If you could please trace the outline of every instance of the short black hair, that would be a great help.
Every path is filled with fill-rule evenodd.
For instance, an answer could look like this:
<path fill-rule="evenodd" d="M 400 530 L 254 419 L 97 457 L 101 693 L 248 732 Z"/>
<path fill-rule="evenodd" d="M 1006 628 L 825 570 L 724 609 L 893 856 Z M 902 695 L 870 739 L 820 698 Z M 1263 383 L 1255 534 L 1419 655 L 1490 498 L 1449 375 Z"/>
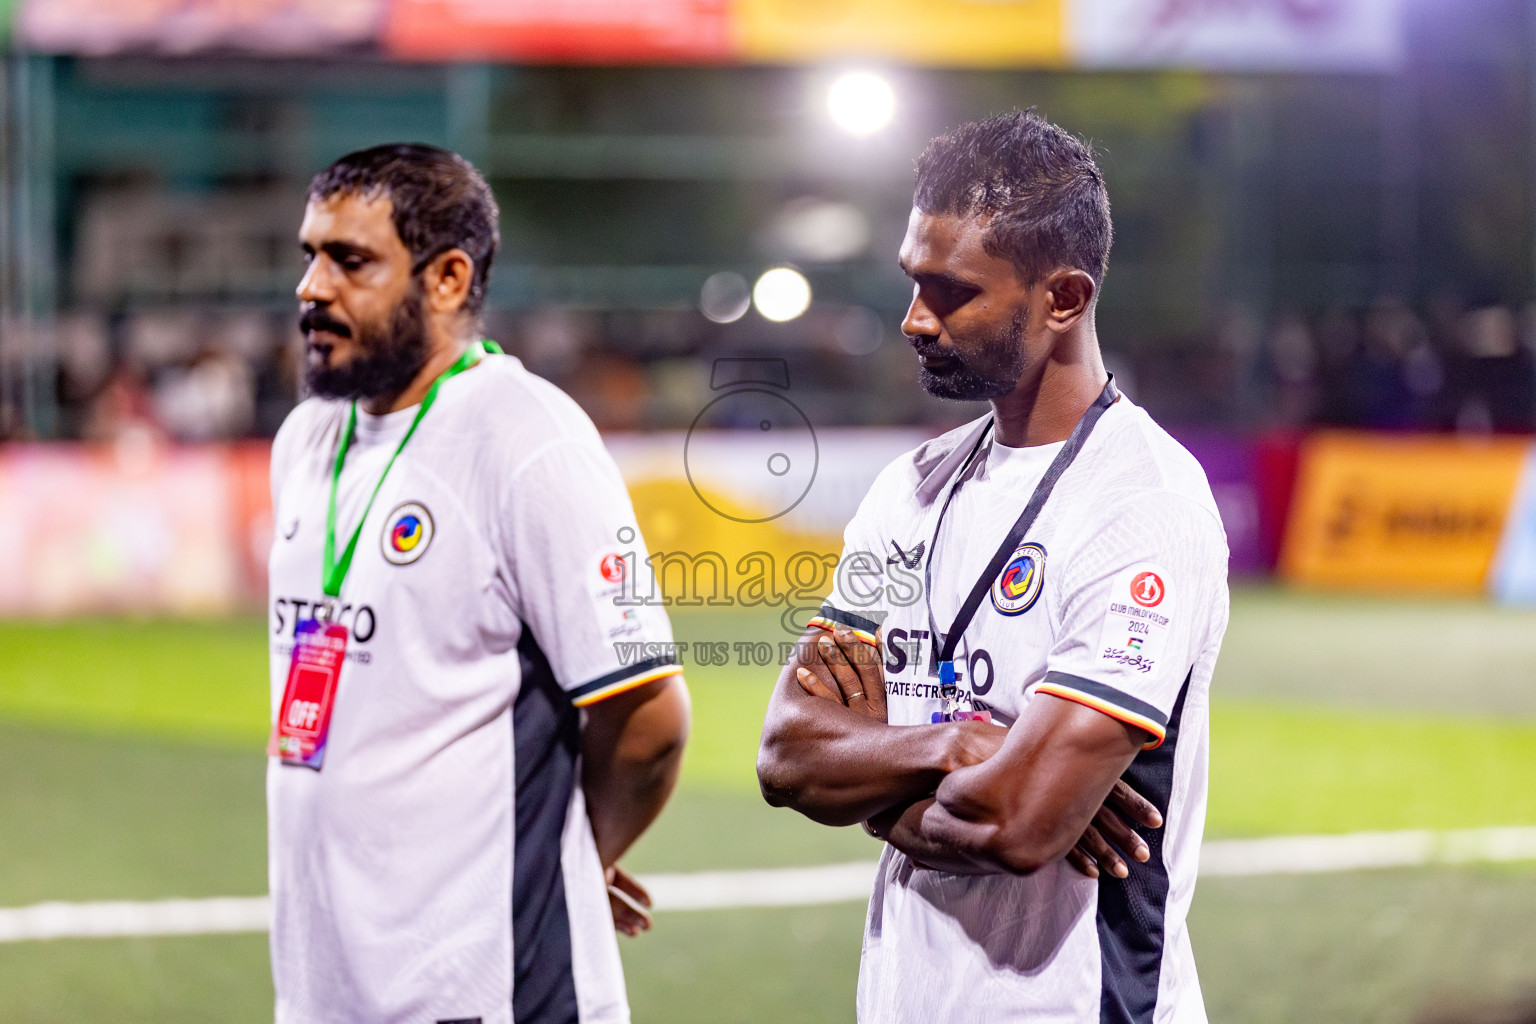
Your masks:
<path fill-rule="evenodd" d="M 492 191 L 479 171 L 458 153 L 423 144 L 403 143 L 378 146 L 346 154 L 312 179 L 308 195 L 310 201 L 323 200 L 339 194 L 390 198 L 393 220 L 398 235 L 411 254 L 413 275 L 420 272 L 433 258 L 455 247 L 464 250 L 473 261 L 473 274 L 464 310 L 475 317 L 482 311 L 490 268 L 499 245 L 499 210 Z"/>
<path fill-rule="evenodd" d="M 1088 145 L 1029 109 L 961 125 L 932 140 L 917 161 L 914 206 L 930 215 L 991 216 L 985 245 L 989 253 L 1012 261 L 1031 284 L 1058 267 L 1082 269 L 1101 284 L 1106 272 L 1113 237 L 1109 203 L 1103 176 Z"/>

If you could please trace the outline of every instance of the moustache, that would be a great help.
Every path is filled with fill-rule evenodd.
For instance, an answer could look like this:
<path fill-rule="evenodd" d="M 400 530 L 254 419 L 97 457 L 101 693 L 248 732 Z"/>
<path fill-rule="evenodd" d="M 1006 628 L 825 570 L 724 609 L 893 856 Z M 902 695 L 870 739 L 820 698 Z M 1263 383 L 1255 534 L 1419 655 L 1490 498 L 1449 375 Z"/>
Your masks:
<path fill-rule="evenodd" d="M 908 336 L 907 339 L 918 358 L 931 359 L 946 358 L 960 361 L 958 353 L 953 350 L 947 350 L 935 341 L 925 337 L 919 337 Z"/>
<path fill-rule="evenodd" d="M 306 335 L 314 331 L 325 331 L 344 338 L 351 337 L 351 329 L 317 308 L 308 308 L 302 312 L 298 323 L 300 331 Z"/>

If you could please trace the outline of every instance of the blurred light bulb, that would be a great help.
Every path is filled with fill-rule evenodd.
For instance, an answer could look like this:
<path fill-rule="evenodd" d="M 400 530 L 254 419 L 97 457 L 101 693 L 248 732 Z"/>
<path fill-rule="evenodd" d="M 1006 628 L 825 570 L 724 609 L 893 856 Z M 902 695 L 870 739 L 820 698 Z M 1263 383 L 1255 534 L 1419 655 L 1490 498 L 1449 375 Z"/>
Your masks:
<path fill-rule="evenodd" d="M 710 276 L 704 283 L 701 289 L 699 307 L 705 317 L 716 323 L 730 323 L 739 319 L 745 314 L 751 303 L 751 289 L 746 279 L 736 272 L 724 271 Z"/>
<path fill-rule="evenodd" d="M 772 231 L 776 239 L 793 257 L 819 263 L 838 262 L 850 259 L 863 252 L 869 246 L 871 231 L 869 220 L 860 209 L 852 204 L 815 198 L 799 198 L 787 204 L 775 220 Z"/>
<path fill-rule="evenodd" d="M 759 313 L 770 321 L 782 322 L 794 319 L 806 311 L 811 301 L 811 288 L 805 277 L 796 270 L 784 266 L 766 271 L 758 280 L 753 290 L 753 301 Z"/>
<path fill-rule="evenodd" d="M 833 337 L 840 350 L 848 354 L 858 356 L 869 355 L 878 349 L 884 340 L 884 327 L 877 313 L 867 307 L 854 305 L 849 307 L 834 322 Z"/>
<path fill-rule="evenodd" d="M 872 135 L 890 123 L 895 113 L 895 94 L 889 82 L 880 75 L 865 71 L 844 73 L 834 80 L 828 92 L 828 108 L 834 122 L 845 131 L 860 137 Z"/>

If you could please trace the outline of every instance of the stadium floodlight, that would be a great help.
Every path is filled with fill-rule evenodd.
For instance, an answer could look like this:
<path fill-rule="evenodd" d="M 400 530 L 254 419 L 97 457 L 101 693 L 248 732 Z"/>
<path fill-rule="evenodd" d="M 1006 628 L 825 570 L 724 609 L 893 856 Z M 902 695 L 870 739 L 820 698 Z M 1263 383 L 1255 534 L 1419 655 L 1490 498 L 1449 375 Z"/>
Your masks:
<path fill-rule="evenodd" d="M 753 302 L 759 313 L 769 321 L 782 322 L 792 320 L 801 315 L 808 309 L 812 296 L 810 284 L 802 274 L 790 267 L 778 267 L 767 271 L 758 278 L 753 290 Z"/>
<path fill-rule="evenodd" d="M 890 83 L 881 75 L 868 71 L 850 71 L 839 76 L 832 82 L 827 95 L 828 109 L 833 121 L 841 128 L 853 135 L 863 137 L 872 135 L 887 126 L 893 120 L 896 104 L 895 93 Z"/>
<path fill-rule="evenodd" d="M 701 289 L 699 307 L 705 317 L 716 323 L 731 323 L 741 318 L 747 311 L 751 302 L 751 289 L 746 279 L 739 274 L 727 270 L 712 275 L 705 281 Z"/>

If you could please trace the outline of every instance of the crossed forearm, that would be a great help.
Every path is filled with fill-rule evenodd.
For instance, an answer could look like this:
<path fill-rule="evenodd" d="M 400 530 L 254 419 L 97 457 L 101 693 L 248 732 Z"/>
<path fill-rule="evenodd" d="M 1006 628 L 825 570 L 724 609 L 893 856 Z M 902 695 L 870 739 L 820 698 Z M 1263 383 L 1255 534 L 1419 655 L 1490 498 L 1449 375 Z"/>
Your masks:
<path fill-rule="evenodd" d="M 1153 828 L 1161 824 L 1160 814 L 1118 780 L 1136 754 L 1138 737 L 1113 720 L 1068 702 L 1052 701 L 1033 708 L 1014 727 L 998 757 L 948 774 L 933 796 L 876 816 L 870 829 L 921 865 L 962 874 L 991 873 L 1029 874 L 1087 844 L 1087 853 L 1115 873 L 1118 856 L 1108 849 L 1104 837 L 1139 860 L 1148 854 L 1146 846 L 1107 805 L 1131 809 L 1139 820 Z"/>
<path fill-rule="evenodd" d="M 807 696 L 794 681 L 781 682 L 770 706 L 758 762 L 758 773 L 764 796 L 771 805 L 789 807 L 823 824 L 849 826 L 895 805 L 908 803 L 933 793 L 949 772 L 959 765 L 963 738 L 955 723 L 894 728 L 837 704 Z"/>
<path fill-rule="evenodd" d="M 890 727 L 853 713 L 834 715 L 839 709 L 821 700 L 813 720 L 783 729 L 771 746 L 766 740 L 758 771 L 769 803 L 790 807 L 824 824 L 843 825 L 863 821 L 874 836 L 885 840 L 922 866 L 966 875 L 1034 870 L 1038 864 L 1016 862 L 1017 851 L 1000 812 L 970 786 L 957 786 L 955 772 L 972 763 L 957 746 L 958 722 L 936 726 Z"/>
<path fill-rule="evenodd" d="M 1126 820 L 1154 829 L 1163 823 L 1159 810 L 1120 779 L 1145 743 L 1145 733 L 1094 710 L 1053 697 L 1032 703 L 1008 731 L 975 720 L 895 728 L 885 724 L 884 682 L 878 661 L 869 664 L 858 641 L 835 630 L 832 638 L 818 637 L 819 660 L 804 665 L 798 656 L 786 666 L 770 702 L 758 762 L 759 780 L 768 803 L 792 808 L 819 822 L 841 826 L 859 821 L 921 865 L 958 873 L 1030 873 L 1064 856 L 1082 874 L 1128 876 L 1124 854 L 1144 862 L 1151 851 Z M 864 695 L 880 695 L 871 706 Z"/>
<path fill-rule="evenodd" d="M 868 831 L 889 843 L 923 867 L 959 874 L 1028 873 L 1040 864 L 1021 862 L 1015 837 L 1000 809 L 989 804 L 974 788 L 963 784 L 964 775 L 949 777 L 935 795 L 889 809 L 869 819 Z"/>
<path fill-rule="evenodd" d="M 871 818 L 867 824 L 871 833 L 889 843 L 922 867 L 959 874 L 977 874 L 996 873 L 999 867 L 989 859 L 979 856 L 977 852 L 986 849 L 991 827 L 957 820 L 932 796 L 910 804 L 896 806 Z"/>

